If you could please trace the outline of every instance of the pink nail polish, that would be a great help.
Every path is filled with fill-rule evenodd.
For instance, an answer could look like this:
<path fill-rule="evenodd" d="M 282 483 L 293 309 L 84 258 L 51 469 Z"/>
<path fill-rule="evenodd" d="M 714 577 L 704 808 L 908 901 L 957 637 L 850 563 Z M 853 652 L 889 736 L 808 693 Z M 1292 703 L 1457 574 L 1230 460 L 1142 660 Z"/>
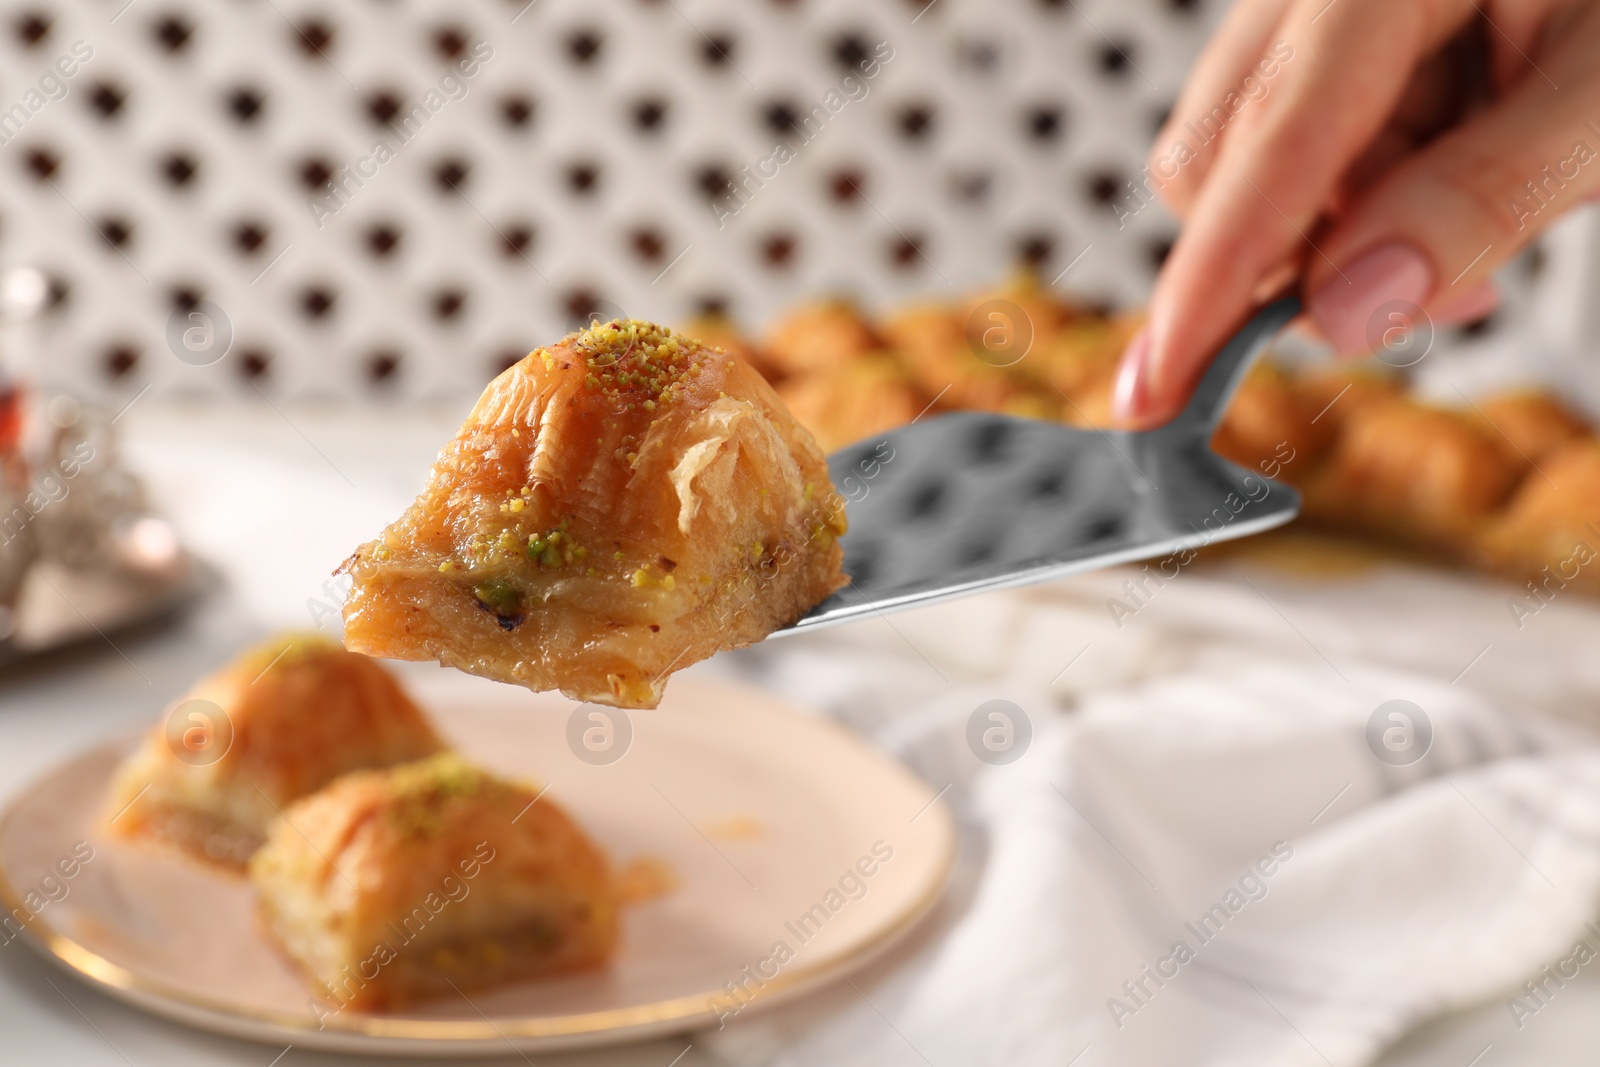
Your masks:
<path fill-rule="evenodd" d="M 1148 401 L 1150 333 L 1147 325 L 1140 330 L 1129 344 L 1122 357 L 1113 392 L 1113 413 L 1116 419 L 1123 422 L 1134 421 L 1146 413 Z"/>
<path fill-rule="evenodd" d="M 1434 272 L 1429 260 L 1415 246 L 1402 242 L 1393 242 L 1368 250 L 1338 272 L 1309 298 L 1312 317 L 1340 354 L 1367 352 L 1374 346 L 1371 336 L 1375 322 L 1378 337 L 1389 321 L 1385 309 L 1414 314 L 1433 291 Z M 1393 308 L 1387 305 L 1410 305 Z"/>

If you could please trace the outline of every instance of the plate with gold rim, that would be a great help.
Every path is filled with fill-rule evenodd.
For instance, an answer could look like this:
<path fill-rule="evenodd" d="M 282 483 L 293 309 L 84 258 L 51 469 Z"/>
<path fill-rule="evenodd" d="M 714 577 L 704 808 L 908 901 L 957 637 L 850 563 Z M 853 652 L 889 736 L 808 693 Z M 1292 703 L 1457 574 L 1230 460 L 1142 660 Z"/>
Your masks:
<path fill-rule="evenodd" d="M 627 869 L 652 872 L 659 889 L 627 907 L 619 953 L 606 970 L 475 991 L 389 1013 L 361 1013 L 318 996 L 265 935 L 248 882 L 169 851 L 113 838 L 103 828 L 109 778 L 135 738 L 99 745 L 61 764 L 16 795 L 0 816 L 0 940 L 22 939 L 83 980 L 141 1008 L 201 1029 L 298 1047 L 411 1056 L 487 1055 L 597 1046 L 722 1025 L 839 979 L 888 948 L 930 910 L 944 889 L 956 850 L 954 820 L 934 790 L 863 739 L 825 718 L 794 709 L 774 694 L 703 671 L 677 676 L 658 710 L 625 712 L 524 691 L 449 671 L 407 669 L 411 689 L 452 745 L 497 773 L 539 781 Z"/>

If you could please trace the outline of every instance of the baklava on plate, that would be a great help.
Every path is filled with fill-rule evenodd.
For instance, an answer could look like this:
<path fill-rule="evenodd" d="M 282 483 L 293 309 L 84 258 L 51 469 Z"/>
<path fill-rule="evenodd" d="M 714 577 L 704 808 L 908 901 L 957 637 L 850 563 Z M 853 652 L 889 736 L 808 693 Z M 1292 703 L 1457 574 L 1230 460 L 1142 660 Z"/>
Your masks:
<path fill-rule="evenodd" d="M 106 808 L 110 830 L 121 837 L 162 840 L 207 861 L 240 868 L 265 839 L 269 824 L 291 803 L 349 771 L 421 759 L 444 747 L 422 712 L 383 665 L 321 637 L 295 635 L 268 641 L 197 683 L 152 730 L 117 772 Z"/>
<path fill-rule="evenodd" d="M 450 753 L 416 763 L 349 775 L 289 808 L 249 867 L 270 933 L 334 1006 L 364 1011 L 389 1010 L 432 996 L 599 966 L 612 955 L 618 936 L 618 896 L 607 859 L 555 802 L 537 791 L 504 781 Z"/>

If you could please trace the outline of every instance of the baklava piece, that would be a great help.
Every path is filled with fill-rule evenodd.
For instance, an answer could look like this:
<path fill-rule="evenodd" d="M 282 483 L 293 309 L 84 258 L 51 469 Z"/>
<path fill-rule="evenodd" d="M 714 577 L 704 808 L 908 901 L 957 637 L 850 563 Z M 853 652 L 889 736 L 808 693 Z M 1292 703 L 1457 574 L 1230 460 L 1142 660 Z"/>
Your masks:
<path fill-rule="evenodd" d="M 839 298 L 802 305 L 775 323 L 760 348 L 785 376 L 835 372 L 863 356 L 882 351 L 884 344 L 873 326 L 851 302 Z"/>
<path fill-rule="evenodd" d="M 1326 465 L 1304 486 L 1306 515 L 1320 523 L 1426 549 L 1441 549 L 1453 555 L 1466 553 L 1485 521 L 1504 503 L 1521 473 L 1489 431 L 1468 415 L 1407 400 L 1359 405 L 1347 414 Z"/>
<path fill-rule="evenodd" d="M 418 760 L 444 748 L 424 715 L 382 665 L 318 636 L 291 636 L 265 643 L 194 686 L 118 770 L 107 806 L 110 830 L 123 837 L 153 839 L 173 844 L 200 859 L 240 869 L 265 839 L 268 827 L 283 808 L 349 771 Z"/>
<path fill-rule="evenodd" d="M 1319 463 L 1331 442 L 1330 422 L 1317 418 L 1318 412 L 1285 371 L 1269 361 L 1260 361 L 1250 368 L 1237 389 L 1211 442 L 1215 452 L 1249 469 L 1292 484 L 1302 484 Z"/>
<path fill-rule="evenodd" d="M 1050 422 L 1071 422 L 1075 414 L 1074 410 L 1064 404 L 1061 397 L 1047 390 L 1031 390 L 1014 396 L 999 407 L 1001 413 L 1017 417 Z"/>
<path fill-rule="evenodd" d="M 1388 367 L 1370 359 L 1308 366 L 1293 374 L 1294 387 L 1321 424 L 1326 424 L 1335 435 L 1346 421 L 1365 409 L 1406 398 L 1404 381 Z"/>
<path fill-rule="evenodd" d="M 1012 321 L 1012 312 L 994 311 L 999 320 L 983 328 L 984 316 L 971 320 L 957 309 L 942 304 L 911 308 L 890 318 L 883 327 L 891 348 L 899 354 L 918 388 L 931 397 L 938 397 L 941 409 L 998 410 L 1026 390 L 1025 371 L 1017 366 L 1027 359 L 1027 334 Z"/>
<path fill-rule="evenodd" d="M 1600 442 L 1587 439 L 1570 443 L 1539 459 L 1539 469 L 1525 476 L 1505 511 L 1484 532 L 1478 544 L 1478 561 L 1498 571 L 1533 582 L 1551 593 L 1569 583 L 1591 594 L 1600 594 L 1600 481 Z"/>
<path fill-rule="evenodd" d="M 734 322 L 725 315 L 709 313 L 698 316 L 677 332 L 682 336 L 693 337 L 703 344 L 722 349 L 743 360 L 776 387 L 788 376 L 788 372 L 767 351 L 740 332 Z"/>
<path fill-rule="evenodd" d="M 823 454 L 761 376 L 736 357 L 646 322 L 620 321 L 592 327 L 530 355 L 492 381 L 454 440 L 442 450 L 419 499 L 376 540 L 361 547 L 345 565 L 355 580 L 344 613 L 347 647 L 373 655 L 429 661 L 537 690 L 558 689 L 575 699 L 628 707 L 655 707 L 668 674 L 726 648 L 745 646 L 795 621 L 842 584 L 843 501 L 831 485 Z"/>
<path fill-rule="evenodd" d="M 1051 341 L 1042 345 L 1038 353 L 1038 371 L 1053 393 L 1061 397 L 1064 421 L 1082 428 L 1105 428 L 1117 425 L 1112 406 L 1116 378 L 1122 354 L 1144 321 L 1142 315 L 1121 315 L 1113 317 L 1084 316 L 1065 325 Z"/>
<path fill-rule="evenodd" d="M 912 421 L 927 404 L 897 361 L 887 354 L 865 355 L 832 373 L 795 376 L 782 383 L 777 390 L 792 414 L 815 435 L 822 448 L 831 451 Z"/>
<path fill-rule="evenodd" d="M 434 996 L 597 967 L 613 956 L 618 940 L 618 894 L 606 856 L 555 802 L 526 787 L 503 781 L 451 754 L 384 770 L 352 773 L 288 809 L 248 868 L 269 932 L 333 1006 L 362 1011 L 390 1010 Z"/>
<path fill-rule="evenodd" d="M 1543 458 L 1570 442 L 1588 434 L 1588 425 L 1576 414 L 1554 398 L 1535 390 L 1518 390 L 1490 397 L 1478 402 L 1475 411 L 1488 426 L 1494 436 L 1508 451 L 1512 459 L 1525 467 L 1540 463 Z"/>
<path fill-rule="evenodd" d="M 1105 321 L 1104 316 L 1091 313 L 1057 298 L 1033 273 L 1024 271 L 1015 274 L 999 286 L 974 293 L 954 306 L 954 311 L 976 331 L 997 326 L 1009 330 L 1019 324 L 1010 321 L 1020 313 L 1022 326 L 1035 349 L 1051 344 L 1063 328 L 1072 325 Z"/>

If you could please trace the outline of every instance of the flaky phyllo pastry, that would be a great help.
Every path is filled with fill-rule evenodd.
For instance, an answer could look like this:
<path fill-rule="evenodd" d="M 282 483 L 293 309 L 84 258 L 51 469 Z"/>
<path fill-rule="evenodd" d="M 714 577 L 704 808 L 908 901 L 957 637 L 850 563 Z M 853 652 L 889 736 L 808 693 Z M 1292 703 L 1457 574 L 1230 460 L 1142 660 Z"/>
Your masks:
<path fill-rule="evenodd" d="M 160 840 L 220 866 L 242 868 L 283 808 L 350 771 L 418 760 L 444 748 L 425 716 L 383 665 L 315 635 L 285 635 L 261 644 L 196 684 L 119 768 L 105 807 L 110 830 L 122 837 Z"/>
<path fill-rule="evenodd" d="M 620 933 L 616 887 L 606 855 L 557 804 L 538 790 L 497 778 L 451 753 L 415 763 L 351 774 L 288 808 L 248 867 L 269 932 L 330 1003 L 316 1007 L 319 1018 L 340 1008 L 381 1011 L 433 996 L 600 966 L 614 953 Z"/>
<path fill-rule="evenodd" d="M 422 494 L 401 518 L 345 562 L 355 582 L 344 609 L 346 645 L 371 655 L 429 660 L 537 690 L 558 689 L 576 699 L 630 707 L 654 707 L 668 674 L 723 649 L 747 645 L 790 623 L 842 585 L 843 502 L 831 485 L 822 452 L 759 374 L 737 356 L 641 321 L 617 321 L 589 328 L 530 355 L 492 381 L 454 440 L 441 451 Z"/>

